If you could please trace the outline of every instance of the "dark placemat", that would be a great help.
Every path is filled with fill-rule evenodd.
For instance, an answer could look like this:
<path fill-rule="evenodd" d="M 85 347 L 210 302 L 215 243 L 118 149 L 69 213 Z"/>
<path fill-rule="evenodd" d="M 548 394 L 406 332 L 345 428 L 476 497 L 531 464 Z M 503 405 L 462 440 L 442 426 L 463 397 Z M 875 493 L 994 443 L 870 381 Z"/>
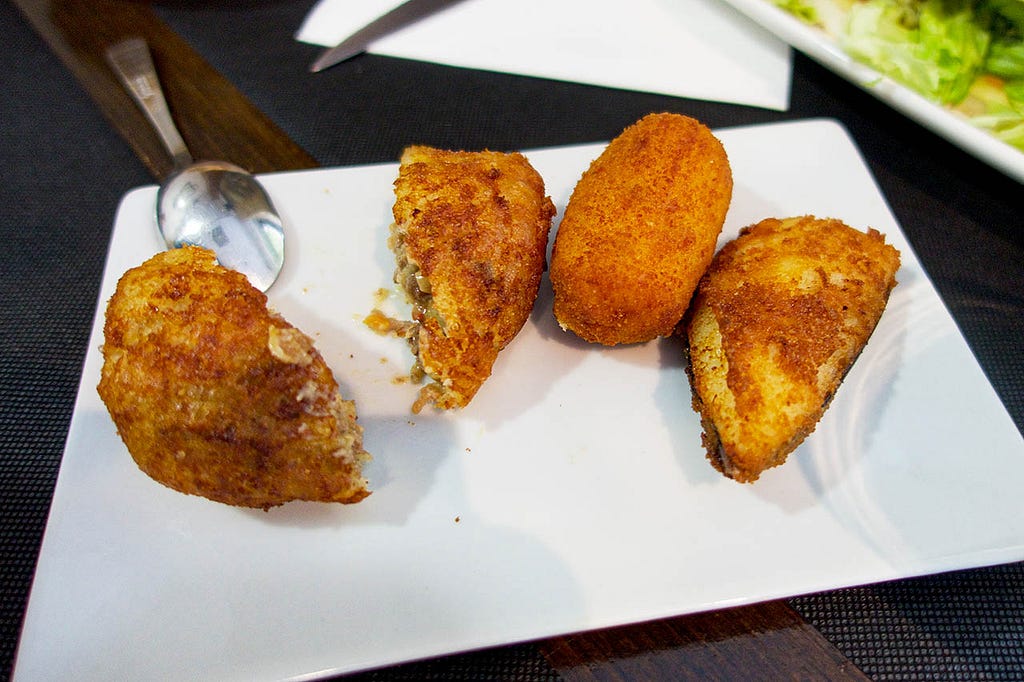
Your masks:
<path fill-rule="evenodd" d="M 0 56 L 3 90 L 0 100 L 0 241 L 4 251 L 0 290 L 0 445 L 0 680 L 10 669 L 84 360 L 115 210 L 121 195 L 133 186 L 150 182 L 150 177 L 70 75 L 9 2 L 0 3 L 0 26 L 4 27 Z"/>
<path fill-rule="evenodd" d="M 879 682 L 890 680 L 979 680 L 1017 682 L 1024 679 L 1024 563 L 1006 565 L 839 591 L 825 595 L 793 599 L 790 604 L 866 673 Z"/>

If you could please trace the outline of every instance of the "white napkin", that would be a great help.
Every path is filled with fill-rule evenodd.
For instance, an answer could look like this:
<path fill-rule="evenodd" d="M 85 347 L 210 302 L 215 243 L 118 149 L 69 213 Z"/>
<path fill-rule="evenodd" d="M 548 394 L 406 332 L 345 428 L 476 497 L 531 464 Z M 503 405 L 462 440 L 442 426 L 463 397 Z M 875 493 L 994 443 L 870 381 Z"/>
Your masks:
<path fill-rule="evenodd" d="M 465 0 L 373 43 L 370 52 L 443 64 L 707 100 L 745 104 L 778 110 L 788 108 L 791 72 L 790 47 L 719 0 Z M 301 41 L 331 47 L 402 0 L 321 0 L 309 14 L 295 37 Z"/>

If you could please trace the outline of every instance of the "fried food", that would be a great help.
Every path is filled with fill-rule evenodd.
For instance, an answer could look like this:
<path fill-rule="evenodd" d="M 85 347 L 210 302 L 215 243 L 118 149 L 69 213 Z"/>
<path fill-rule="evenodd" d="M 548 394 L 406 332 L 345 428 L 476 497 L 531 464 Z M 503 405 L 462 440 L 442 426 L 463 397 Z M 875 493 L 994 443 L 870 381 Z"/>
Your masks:
<path fill-rule="evenodd" d="M 549 273 L 554 292 L 554 313 L 561 327 L 588 341 L 608 345 L 636 343 L 671 334 L 685 312 L 697 283 L 712 259 L 731 199 L 733 182 L 727 154 L 718 139 L 702 123 L 680 114 L 649 114 L 615 138 L 585 172 L 574 189 L 556 234 Z"/>
<path fill-rule="evenodd" d="M 724 246 L 701 281 L 685 323 L 694 409 L 700 414 L 703 430 L 702 439 L 709 461 L 726 476 L 741 482 L 754 482 L 764 470 L 779 465 L 815 428 L 846 374 L 863 349 L 883 313 L 900 264 L 900 254 L 874 228 L 862 233 L 836 220 L 807 216 L 784 219 L 768 219 L 742 230 L 738 238 Z"/>
<path fill-rule="evenodd" d="M 362 448 L 362 429 L 356 422 L 355 404 L 340 397 L 338 384 L 309 337 L 266 308 L 266 296 L 253 287 L 243 275 L 217 265 L 213 253 L 193 246 L 161 253 L 123 274 L 105 312 L 102 376 L 97 389 L 129 451 L 140 469 L 157 481 L 173 489 L 231 505 L 266 509 L 293 500 L 355 503 L 369 495 L 360 467 L 370 457 Z"/>
<path fill-rule="evenodd" d="M 418 412 L 429 402 L 441 410 L 466 406 L 489 376 L 498 354 L 518 334 L 532 311 L 544 269 L 549 230 L 555 208 L 545 193 L 543 180 L 524 156 L 518 153 L 448 151 L 415 145 L 404 150 L 395 187 L 394 219 L 388 244 L 396 255 L 395 281 L 402 286 L 413 307 L 411 324 L 400 326 L 416 357 L 413 375 L 427 375 L 432 381 L 421 389 L 412 411 Z"/>

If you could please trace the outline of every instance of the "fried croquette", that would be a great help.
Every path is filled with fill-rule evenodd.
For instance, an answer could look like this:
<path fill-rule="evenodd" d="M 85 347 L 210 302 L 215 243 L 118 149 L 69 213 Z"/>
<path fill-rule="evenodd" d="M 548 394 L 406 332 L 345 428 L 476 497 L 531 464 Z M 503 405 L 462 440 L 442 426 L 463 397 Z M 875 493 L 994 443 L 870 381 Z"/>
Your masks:
<path fill-rule="evenodd" d="M 549 274 L 554 292 L 554 313 L 559 325 L 586 340 L 606 345 L 637 343 L 671 334 L 684 314 L 699 279 L 710 262 L 731 200 L 733 182 L 727 154 L 718 139 L 702 123 L 679 114 L 650 114 L 622 132 L 589 167 L 574 188 L 555 237 Z"/>
<path fill-rule="evenodd" d="M 388 243 L 396 256 L 395 281 L 402 287 L 413 306 L 411 324 L 390 325 L 409 340 L 416 361 L 412 374 L 431 378 L 412 407 L 414 413 L 431 403 L 441 410 L 467 406 L 489 375 L 499 352 L 518 334 L 532 311 L 545 265 L 546 250 L 554 205 L 545 194 L 543 180 L 521 153 L 447 151 L 424 146 L 411 146 L 404 151 L 395 185 L 394 221 Z"/>
<path fill-rule="evenodd" d="M 122 275 L 105 311 L 102 376 L 97 389 L 131 455 L 141 470 L 169 488 L 231 505 L 268 509 L 292 500 L 355 503 L 370 495 L 360 469 L 369 456 L 362 448 L 362 429 L 356 422 L 355 404 L 341 398 L 338 384 L 309 337 L 267 309 L 267 299 L 243 275 L 218 265 L 212 252 L 192 246 L 162 252 Z"/>
<path fill-rule="evenodd" d="M 766 468 L 778 466 L 816 427 L 842 381 L 872 334 L 885 308 L 900 262 L 900 253 L 874 228 L 862 233 L 837 220 L 808 217 L 768 219 L 742 230 L 739 237 L 722 248 L 700 283 L 684 325 L 694 409 L 701 415 L 703 444 L 710 462 L 725 475 L 740 482 L 754 482 Z"/>

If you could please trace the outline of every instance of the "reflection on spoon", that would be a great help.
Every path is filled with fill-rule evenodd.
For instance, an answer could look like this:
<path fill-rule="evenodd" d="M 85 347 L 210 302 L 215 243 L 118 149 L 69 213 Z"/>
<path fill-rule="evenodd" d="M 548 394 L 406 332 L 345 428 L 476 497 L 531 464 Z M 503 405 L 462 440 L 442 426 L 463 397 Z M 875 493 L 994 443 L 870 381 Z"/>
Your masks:
<path fill-rule="evenodd" d="M 214 251 L 220 264 L 245 274 L 253 285 L 262 291 L 269 289 L 282 269 L 284 260 L 284 235 L 282 222 L 265 190 L 253 176 L 241 168 L 223 161 L 194 161 L 171 118 L 146 42 L 139 38 L 130 38 L 108 49 L 107 58 L 123 84 L 147 116 L 174 162 L 175 170 L 159 188 L 157 196 L 157 225 L 169 249 L 187 244 L 201 246 Z"/>

